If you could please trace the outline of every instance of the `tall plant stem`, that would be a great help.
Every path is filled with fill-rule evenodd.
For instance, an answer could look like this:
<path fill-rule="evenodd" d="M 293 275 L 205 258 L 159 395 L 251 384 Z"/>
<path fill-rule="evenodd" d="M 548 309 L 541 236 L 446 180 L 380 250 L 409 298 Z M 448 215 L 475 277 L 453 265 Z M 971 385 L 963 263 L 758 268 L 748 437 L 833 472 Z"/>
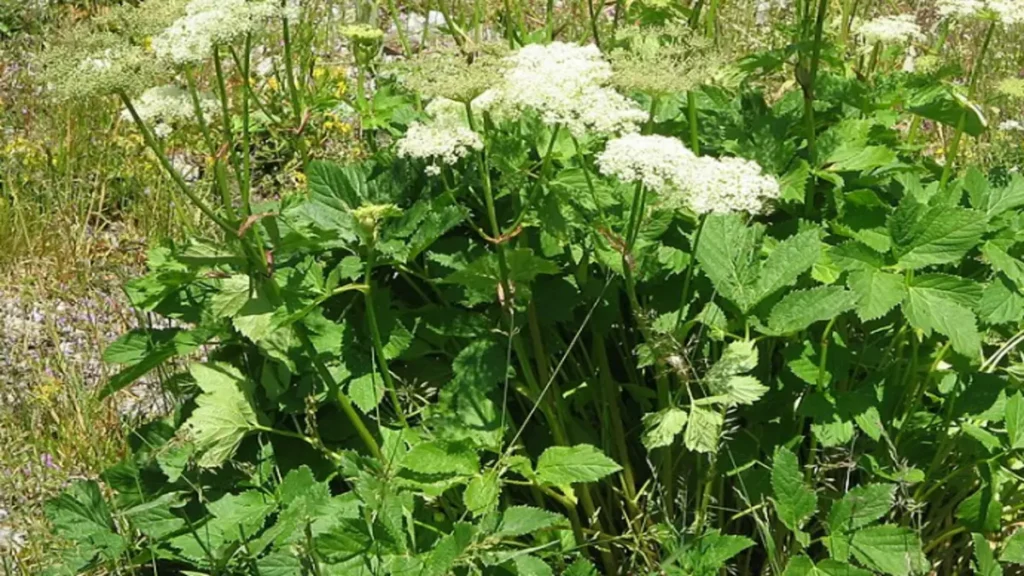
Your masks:
<path fill-rule="evenodd" d="M 956 130 L 946 153 L 946 161 L 940 181 L 940 190 L 944 190 L 950 180 L 959 150 L 960 144 L 966 125 L 969 109 L 965 108 L 961 113 Z M 979 54 L 971 73 L 967 97 L 968 101 L 972 100 L 975 96 L 978 82 L 987 52 L 998 23 L 997 21 L 992 21 L 987 28 Z"/>
<path fill-rule="evenodd" d="M 711 38 L 716 45 L 717 43 L 716 31 L 717 29 L 717 20 L 718 10 L 721 0 L 710 0 L 708 4 L 708 9 L 705 22 L 705 33 L 706 37 Z"/>
<path fill-rule="evenodd" d="M 371 245 L 368 251 L 367 262 L 365 272 L 365 282 L 366 288 L 364 293 L 366 306 L 366 313 L 368 325 L 381 374 L 398 419 L 404 428 L 408 428 L 409 426 L 397 394 L 396 387 L 388 365 L 378 323 L 373 299 L 374 295 L 372 273 L 375 262 L 375 248 Z"/>
<path fill-rule="evenodd" d="M 599 33 L 598 18 L 599 12 L 595 11 L 594 0 L 587 0 L 587 4 L 592 34 L 595 45 L 599 48 L 601 47 L 601 42 Z"/>
<path fill-rule="evenodd" d="M 251 60 L 251 45 L 252 41 L 251 34 L 246 34 L 241 73 L 242 75 L 243 86 L 241 99 L 242 103 L 242 173 L 239 184 L 241 199 L 242 212 L 247 217 L 252 214 L 251 201 L 251 153 L 250 106 L 251 80 L 250 76 Z"/>
<path fill-rule="evenodd" d="M 119 96 L 141 133 L 146 144 L 156 155 L 161 165 L 171 178 L 175 184 L 201 212 L 224 231 L 230 237 L 235 235 L 235 227 L 214 212 L 210 206 L 198 196 L 168 159 L 162 145 L 157 140 L 143 120 L 142 120 L 127 94 L 120 92 Z"/>
<path fill-rule="evenodd" d="M 189 93 L 192 101 L 194 114 L 214 164 L 215 179 L 221 198 L 223 210 L 230 220 L 235 221 L 237 217 L 232 206 L 230 190 L 227 181 L 223 159 L 218 157 L 218 149 L 203 111 L 194 75 L 190 69 L 186 69 L 185 74 Z"/>
<path fill-rule="evenodd" d="M 700 242 L 706 219 L 706 215 L 700 215 L 698 225 L 691 248 L 691 255 L 681 293 L 681 297 L 679 309 L 675 326 L 675 330 L 678 330 L 682 323 L 685 309 L 689 302 L 690 288 L 696 265 L 696 255 Z"/>
<path fill-rule="evenodd" d="M 692 152 L 697 155 L 700 155 L 699 128 L 697 121 L 697 116 L 696 97 L 694 91 L 687 91 L 687 114 L 689 127 L 690 147 Z"/>
<path fill-rule="evenodd" d="M 395 0 L 387 0 L 387 4 L 391 19 L 397 31 L 400 43 L 402 47 L 404 56 L 408 59 L 412 54 L 406 31 L 399 16 L 400 14 L 396 4 Z"/>
<path fill-rule="evenodd" d="M 603 334 L 595 330 L 593 334 L 593 342 L 594 356 L 599 372 L 599 377 L 609 409 L 613 441 L 618 456 L 618 460 L 623 469 L 622 474 L 622 488 L 631 517 L 638 518 L 640 511 L 636 501 L 635 477 L 630 457 L 620 408 L 621 394 L 619 387 L 612 378 L 611 370 L 608 360 L 605 340 Z"/>
<path fill-rule="evenodd" d="M 812 168 L 817 168 L 816 127 L 814 112 L 815 84 L 820 62 L 820 56 L 823 31 L 829 0 L 820 0 L 816 17 L 815 33 L 809 70 L 803 86 L 804 102 L 804 113 L 807 132 L 808 160 Z M 805 197 L 805 215 L 813 214 L 814 205 L 815 187 L 812 182 L 808 187 Z M 808 4 L 811 0 L 805 0 Z"/>
<path fill-rule="evenodd" d="M 282 25 L 286 81 L 295 124 L 296 133 L 295 142 L 303 165 L 308 164 L 308 152 L 305 141 L 300 130 L 303 123 L 303 109 L 302 102 L 295 76 L 293 58 L 293 52 L 290 22 L 288 18 L 282 18 Z M 282 0 L 283 7 L 288 0 Z"/>
<path fill-rule="evenodd" d="M 545 32 L 547 41 L 550 42 L 553 40 L 554 28 L 554 0 L 547 0 L 546 4 L 545 21 Z"/>
<path fill-rule="evenodd" d="M 221 106 L 221 122 L 224 141 L 237 179 L 241 180 L 242 176 L 242 169 L 234 145 L 234 136 L 231 124 L 231 116 L 230 112 L 226 78 L 223 68 L 219 47 L 215 47 L 214 52 L 214 61 L 218 90 L 218 94 Z"/>

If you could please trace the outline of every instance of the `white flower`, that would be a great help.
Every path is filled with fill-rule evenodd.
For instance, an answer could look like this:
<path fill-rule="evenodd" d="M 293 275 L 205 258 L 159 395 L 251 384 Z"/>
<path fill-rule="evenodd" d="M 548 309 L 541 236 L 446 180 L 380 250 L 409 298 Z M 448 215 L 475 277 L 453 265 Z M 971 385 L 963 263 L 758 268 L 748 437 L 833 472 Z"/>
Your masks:
<path fill-rule="evenodd" d="M 586 132 L 613 133 L 636 131 L 638 123 L 645 121 L 646 114 L 631 101 L 607 86 L 612 76 L 611 66 L 603 59 L 599 50 L 593 45 L 581 46 L 569 43 L 555 42 L 548 45 L 527 45 L 505 60 L 511 65 L 499 87 L 480 102 L 492 109 L 504 109 L 516 112 L 535 110 L 547 125 L 563 125 L 578 137 Z"/>
<path fill-rule="evenodd" d="M 650 190 L 660 193 L 681 193 L 686 190 L 689 177 L 697 157 L 677 139 L 664 136 L 629 134 L 608 142 L 604 151 L 598 155 L 597 162 L 600 172 L 606 175 L 615 177 L 624 182 L 641 182 Z"/>
<path fill-rule="evenodd" d="M 1020 0 L 938 0 L 937 4 L 940 15 L 967 18 L 988 15 L 1007 25 L 1012 25 L 1024 22 L 1024 3 Z"/>
<path fill-rule="evenodd" d="M 132 103 L 141 120 L 152 125 L 156 136 L 165 137 L 169 135 L 174 125 L 185 124 L 195 120 L 195 110 L 193 101 L 188 91 L 172 85 L 166 85 L 148 89 Z M 200 95 L 200 107 L 207 121 L 219 113 L 218 101 L 209 95 Z M 127 120 L 133 120 L 129 110 L 122 111 L 122 117 Z"/>
<path fill-rule="evenodd" d="M 1024 123 L 1016 120 L 1005 120 L 998 125 L 998 130 L 1007 132 L 1014 131 L 1024 132 Z"/>
<path fill-rule="evenodd" d="M 468 123 L 464 110 L 460 118 L 456 113 L 452 101 L 434 101 L 427 108 L 428 113 L 432 113 L 436 116 L 427 122 L 415 122 L 410 125 L 408 131 L 397 143 L 397 152 L 399 156 L 440 161 L 450 165 L 469 155 L 471 150 L 482 150 L 483 142 L 480 136 L 468 127 Z"/>
<path fill-rule="evenodd" d="M 924 36 L 913 15 L 907 14 L 902 14 L 894 16 L 884 16 L 862 23 L 858 29 L 858 33 L 868 44 L 873 45 L 879 43 L 907 43 L 917 40 L 923 40 Z"/>
<path fill-rule="evenodd" d="M 179 65 L 199 63 L 211 55 L 216 45 L 227 43 L 248 33 L 257 32 L 267 20 L 281 16 L 283 12 L 279 4 L 272 0 L 255 1 L 239 0 L 192 0 L 186 8 L 186 13 L 160 34 L 153 38 L 152 46 L 158 56 Z"/>
<path fill-rule="evenodd" d="M 770 201 L 777 199 L 780 194 L 779 184 L 774 177 L 762 174 L 762 168 L 757 162 L 735 157 L 727 157 L 719 159 L 708 157 L 700 157 L 693 165 L 693 169 L 688 175 L 687 190 L 682 199 L 697 214 L 716 213 L 743 212 L 751 214 L 764 213 L 770 206 Z"/>

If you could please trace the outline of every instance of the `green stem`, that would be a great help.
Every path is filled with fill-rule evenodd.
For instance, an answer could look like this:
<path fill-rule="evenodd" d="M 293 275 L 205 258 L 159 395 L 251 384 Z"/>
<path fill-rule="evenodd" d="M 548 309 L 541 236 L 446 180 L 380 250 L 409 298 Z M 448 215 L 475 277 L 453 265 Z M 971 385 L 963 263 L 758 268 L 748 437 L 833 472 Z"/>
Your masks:
<path fill-rule="evenodd" d="M 186 68 L 185 73 L 188 88 L 192 102 L 194 113 L 214 164 L 215 179 L 221 196 L 223 209 L 231 221 L 238 219 L 231 202 L 230 191 L 227 181 L 223 161 L 217 157 L 218 153 L 217 146 L 203 112 L 200 98 L 192 69 Z"/>
<path fill-rule="evenodd" d="M 629 453 L 620 405 L 621 399 L 621 393 L 618 386 L 612 378 L 611 371 L 607 356 L 606 346 L 603 335 L 595 330 L 593 338 L 594 357 L 599 371 L 599 377 L 606 399 L 609 408 L 613 440 L 618 456 L 618 460 L 623 469 L 622 474 L 622 488 L 631 517 L 638 518 L 640 513 L 636 500 L 635 477 Z"/>
<path fill-rule="evenodd" d="M 241 73 L 243 78 L 243 87 L 241 100 L 242 104 L 242 167 L 243 171 L 239 184 L 241 196 L 242 213 L 247 217 L 252 215 L 251 200 L 251 144 L 250 121 L 250 99 L 251 88 L 250 84 L 251 52 L 251 34 L 246 34 Z"/>
<path fill-rule="evenodd" d="M 384 382 L 398 419 L 404 428 L 408 429 L 409 425 L 398 397 L 396 387 L 389 368 L 377 320 L 373 298 L 374 293 L 372 275 L 375 257 L 375 248 L 371 245 L 368 250 L 367 262 L 365 273 L 365 282 L 366 288 L 364 292 L 366 304 L 366 315 L 377 360 Z"/>
<path fill-rule="evenodd" d="M 391 18 L 397 30 L 400 43 L 402 47 L 404 56 L 408 59 L 412 54 L 412 53 L 405 29 L 399 17 L 399 12 L 395 0 L 387 0 L 387 3 Z"/>
<path fill-rule="evenodd" d="M 688 265 L 681 294 L 680 305 L 674 330 L 678 330 L 682 323 L 684 312 L 689 302 L 690 288 L 696 265 L 696 257 L 706 220 L 706 215 L 700 215 L 697 229 L 695 234 L 690 253 L 690 261 Z"/>
<path fill-rule="evenodd" d="M 965 104 L 965 108 L 961 113 L 955 133 L 946 153 L 946 163 L 940 181 L 940 190 L 945 190 L 952 175 L 953 169 L 959 150 L 969 111 Z M 988 27 L 977 60 L 974 65 L 970 78 L 967 98 L 968 103 L 974 99 L 983 64 L 998 22 L 993 20 Z"/>
<path fill-rule="evenodd" d="M 293 59 L 293 53 L 290 23 L 287 18 L 282 18 L 282 28 L 284 48 L 286 82 L 297 131 L 303 122 L 303 113 L 302 102 L 295 77 Z M 296 133 L 296 142 L 303 165 L 308 164 L 308 153 L 304 139 L 301 133 Z M 286 5 L 287 0 L 282 0 L 282 8 Z"/>
<path fill-rule="evenodd" d="M 820 61 L 820 56 L 825 17 L 827 12 L 829 0 L 819 0 L 814 39 L 810 67 L 806 83 L 803 87 L 804 101 L 804 113 L 807 131 L 808 159 L 812 169 L 817 167 L 816 126 L 814 114 L 815 83 Z M 808 217 L 813 213 L 814 205 L 815 188 L 813 180 L 808 186 L 805 198 L 805 213 Z M 805 0 L 808 4 L 812 0 Z"/>
<path fill-rule="evenodd" d="M 144 141 L 157 157 L 161 165 L 170 176 L 176 185 L 202 213 L 221 228 L 229 237 L 235 235 L 236 230 L 232 225 L 219 216 L 194 192 L 181 175 L 174 167 L 166 155 L 162 146 L 156 139 L 139 115 L 126 93 L 120 91 L 119 96 L 142 134 Z"/>

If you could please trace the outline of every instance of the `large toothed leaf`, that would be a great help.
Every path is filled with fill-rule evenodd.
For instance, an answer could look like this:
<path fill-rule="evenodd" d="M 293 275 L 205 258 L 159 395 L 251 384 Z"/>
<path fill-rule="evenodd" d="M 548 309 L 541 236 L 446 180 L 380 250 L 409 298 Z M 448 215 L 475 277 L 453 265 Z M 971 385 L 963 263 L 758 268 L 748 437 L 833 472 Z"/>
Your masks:
<path fill-rule="evenodd" d="M 794 531 L 800 530 L 805 522 L 813 515 L 817 507 L 817 498 L 813 490 L 805 484 L 803 474 L 796 455 L 791 451 L 780 446 L 774 453 L 773 465 L 771 473 L 771 480 L 777 512 L 780 519 L 787 527 Z"/>
<path fill-rule="evenodd" d="M 797 332 L 805 329 L 816 322 L 829 320 L 853 308 L 858 296 L 842 287 L 832 286 L 823 286 L 808 290 L 792 292 L 778 302 L 772 310 L 768 320 L 768 328 L 776 333 L 783 334 Z"/>
<path fill-rule="evenodd" d="M 910 325 L 928 335 L 935 331 L 948 337 L 954 350 L 970 358 L 979 358 L 981 351 L 981 338 L 978 332 L 976 318 L 972 312 L 949 297 L 945 297 L 941 291 L 911 286 L 908 290 L 908 295 L 903 304 L 903 310 Z"/>
<path fill-rule="evenodd" d="M 643 419 L 645 431 L 641 441 L 648 450 L 671 445 L 674 441 L 675 437 L 682 432 L 688 419 L 687 411 L 677 408 L 669 408 L 656 413 L 647 414 Z"/>
<path fill-rule="evenodd" d="M 235 367 L 223 364 L 194 364 L 189 370 L 203 393 L 196 399 L 197 407 L 181 429 L 194 444 L 199 455 L 197 462 L 199 466 L 210 468 L 219 466 L 233 455 L 244 437 L 260 429 L 260 417 L 251 401 L 252 385 Z"/>
<path fill-rule="evenodd" d="M 891 484 L 866 484 L 855 488 L 846 493 L 843 498 L 834 504 L 829 512 L 828 522 L 831 531 L 851 531 L 878 520 L 888 513 L 892 506 L 894 499 L 896 486 Z"/>
<path fill-rule="evenodd" d="M 593 446 L 586 444 L 581 444 L 574 446 L 558 446 L 549 448 L 543 452 L 538 460 L 536 471 L 537 477 L 541 483 L 555 485 L 566 485 L 576 483 L 595 482 L 622 469 L 620 465 Z"/>
<path fill-rule="evenodd" d="M 898 265 L 906 270 L 958 261 L 980 242 L 987 226 L 985 214 L 971 210 L 943 206 L 923 207 L 910 198 L 904 200 L 890 219 L 889 227 L 894 243 L 893 250 L 898 259 Z"/>
<path fill-rule="evenodd" d="M 906 292 L 903 278 L 898 275 L 873 269 L 857 270 L 850 273 L 847 280 L 847 285 L 857 297 L 855 309 L 858 316 L 864 321 L 874 320 L 884 315 L 901 303 L 905 296 Z"/>
<path fill-rule="evenodd" d="M 894 576 L 908 576 L 926 573 L 930 566 L 922 551 L 920 540 L 916 533 L 905 527 L 889 525 L 882 525 L 862 529 L 853 535 L 851 546 L 854 557 L 863 565 L 875 571 Z"/>
<path fill-rule="evenodd" d="M 709 453 L 717 451 L 724 421 L 722 415 L 717 411 L 694 405 L 691 410 L 684 437 L 685 446 L 690 450 L 703 453 Z"/>

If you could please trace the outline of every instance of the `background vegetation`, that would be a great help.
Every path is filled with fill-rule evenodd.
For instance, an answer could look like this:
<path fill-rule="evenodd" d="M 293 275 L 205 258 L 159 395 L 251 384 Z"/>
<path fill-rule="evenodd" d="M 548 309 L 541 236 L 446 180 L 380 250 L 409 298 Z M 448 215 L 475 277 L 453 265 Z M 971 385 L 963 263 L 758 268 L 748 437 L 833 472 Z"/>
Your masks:
<path fill-rule="evenodd" d="M 1021 250 L 1024 7 L 1014 2 L 636 2 L 267 3 L 267 14 L 232 13 L 227 30 L 171 37 L 190 49 L 168 59 L 167 29 L 204 2 L 0 2 L 0 313 L 0 564 L 7 573 L 388 574 L 1000 574 L 1024 563 L 1020 450 L 1024 445 L 1024 393 L 1020 390 L 1024 278 Z M 162 110 L 142 94 L 169 82 L 183 107 Z M 600 46 L 593 53 L 560 43 Z"/>

